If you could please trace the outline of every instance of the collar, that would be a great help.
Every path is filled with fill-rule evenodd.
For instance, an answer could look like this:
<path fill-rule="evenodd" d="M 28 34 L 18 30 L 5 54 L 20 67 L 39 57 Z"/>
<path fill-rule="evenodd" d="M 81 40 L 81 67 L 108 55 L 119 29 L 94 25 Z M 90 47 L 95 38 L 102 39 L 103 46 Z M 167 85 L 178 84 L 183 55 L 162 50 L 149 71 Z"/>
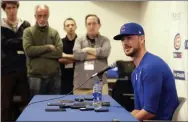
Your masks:
<path fill-rule="evenodd" d="M 66 40 L 71 41 L 75 41 L 77 37 L 77 33 L 75 37 L 73 40 L 69 40 L 68 36 L 66 34 L 66 38 L 65 36 Z"/>
<path fill-rule="evenodd" d="M 150 53 L 146 51 L 146 52 L 142 58 L 137 68 L 135 69 L 139 69 L 139 67 L 143 64 L 145 57 Z"/>
<path fill-rule="evenodd" d="M 1 26 L 12 30 L 12 27 L 11 26 L 7 24 L 6 19 L 8 18 L 2 18 L 1 21 L 2 25 L 1 23 Z M 17 29 L 17 31 L 19 27 L 23 24 L 24 20 L 20 19 L 18 19 Z"/>
<path fill-rule="evenodd" d="M 89 40 L 96 40 L 100 37 L 100 33 L 98 33 L 97 36 L 96 35 L 94 39 L 89 38 L 88 34 L 86 34 L 86 39 Z"/>

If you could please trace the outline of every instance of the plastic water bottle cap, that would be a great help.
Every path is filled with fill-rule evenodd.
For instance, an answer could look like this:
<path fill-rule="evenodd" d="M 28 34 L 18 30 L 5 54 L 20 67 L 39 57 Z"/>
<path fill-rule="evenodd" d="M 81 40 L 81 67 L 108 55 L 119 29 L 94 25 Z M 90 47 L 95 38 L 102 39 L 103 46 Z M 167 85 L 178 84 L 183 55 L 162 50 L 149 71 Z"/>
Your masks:
<path fill-rule="evenodd" d="M 99 81 L 95 81 L 95 83 L 99 83 Z"/>

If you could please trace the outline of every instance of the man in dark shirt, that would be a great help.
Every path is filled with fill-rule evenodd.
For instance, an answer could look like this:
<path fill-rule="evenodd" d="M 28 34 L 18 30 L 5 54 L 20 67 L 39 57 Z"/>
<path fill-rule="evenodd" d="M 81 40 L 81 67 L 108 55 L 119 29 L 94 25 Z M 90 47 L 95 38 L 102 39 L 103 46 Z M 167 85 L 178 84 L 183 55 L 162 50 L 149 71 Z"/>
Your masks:
<path fill-rule="evenodd" d="M 29 101 L 29 85 L 27 80 L 26 59 L 25 54 L 23 50 L 22 44 L 22 40 L 23 32 L 26 28 L 30 26 L 30 24 L 28 21 L 18 18 L 17 14 L 19 7 L 19 2 L 17 1 L 2 1 L 1 3 L 1 7 L 4 11 L 6 15 L 6 18 L 2 18 L 1 21 L 1 96 L 2 100 L 1 109 L 2 117 L 1 122 L 8 121 L 15 121 L 16 117 L 17 116 L 12 116 L 13 108 L 12 106 L 13 102 L 12 103 L 14 94 L 21 96 L 22 104 L 23 105 L 27 105 Z"/>
<path fill-rule="evenodd" d="M 62 39 L 63 47 L 63 52 L 62 57 L 64 58 L 59 59 L 59 61 L 61 64 L 61 70 L 62 76 L 61 74 L 62 79 L 61 86 L 61 94 L 67 94 L 73 90 L 73 82 L 74 74 L 75 60 L 73 56 L 73 50 L 72 50 L 74 46 L 75 40 L 77 37 L 76 33 L 75 32 L 76 28 L 77 28 L 75 20 L 71 18 L 67 18 L 64 22 L 64 30 L 65 30 L 67 34 L 65 38 Z"/>

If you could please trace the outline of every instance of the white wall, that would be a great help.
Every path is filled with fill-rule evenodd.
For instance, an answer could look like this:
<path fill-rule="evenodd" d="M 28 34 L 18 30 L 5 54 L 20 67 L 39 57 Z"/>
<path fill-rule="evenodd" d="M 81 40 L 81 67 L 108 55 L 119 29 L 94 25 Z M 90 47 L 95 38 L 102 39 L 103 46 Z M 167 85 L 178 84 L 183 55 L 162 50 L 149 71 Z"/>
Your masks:
<path fill-rule="evenodd" d="M 132 21 L 139 22 L 139 2 L 105 2 L 87 1 L 81 2 L 83 1 L 21 1 L 18 16 L 29 21 L 33 24 L 35 24 L 34 11 L 34 7 L 38 4 L 45 4 L 49 6 L 50 10 L 50 16 L 49 20 L 50 26 L 51 26 L 59 31 L 61 37 L 65 37 L 65 33 L 63 29 L 63 23 L 66 18 L 71 17 L 75 19 L 78 26 L 77 31 L 78 35 L 86 33 L 84 24 L 85 16 L 88 14 L 96 14 L 100 17 L 102 25 L 100 32 L 104 35 L 108 37 L 111 41 L 112 46 L 112 50 L 109 59 L 109 64 L 110 64 L 119 59 L 128 60 L 130 60 L 130 58 L 126 57 L 122 49 L 121 43 L 113 40 L 113 36 L 114 36 L 118 33 L 120 28 L 124 23 Z M 4 12 L 3 15 L 4 17 Z"/>
<path fill-rule="evenodd" d="M 176 64 L 172 58 L 173 44 L 173 40 L 171 36 L 172 30 L 176 29 L 180 31 L 183 38 L 188 38 L 188 2 L 183 1 L 179 2 L 171 1 L 161 1 L 139 2 L 109 2 L 84 1 L 86 2 L 78 1 L 79 2 L 71 1 L 21 1 L 19 11 L 19 17 L 23 18 L 29 21 L 33 24 L 35 23 L 34 12 L 34 7 L 38 4 L 47 4 L 50 8 L 50 15 L 49 22 L 51 26 L 59 31 L 61 37 L 65 37 L 65 33 L 63 30 L 63 21 L 69 17 L 73 17 L 76 21 L 78 26 L 77 33 L 80 35 L 85 33 L 84 19 L 87 14 L 96 14 L 100 17 L 102 24 L 101 30 L 101 34 L 108 36 L 111 41 L 112 49 L 109 59 L 109 63 L 113 63 L 115 61 L 120 59 L 125 60 L 130 60 L 130 58 L 126 57 L 122 49 L 121 42 L 113 41 L 113 36 L 117 34 L 120 28 L 124 23 L 133 21 L 140 23 L 144 27 L 146 35 L 146 46 L 149 51 L 161 57 L 170 65 L 172 70 Z M 188 81 L 177 81 L 176 79 L 176 84 L 179 96 L 182 96 L 188 98 Z M 182 18 L 177 27 L 173 27 L 172 12 L 182 12 L 181 16 Z M 183 120 L 188 120 L 188 102 L 184 107 L 184 108 L 181 114 Z M 181 66 L 188 67 L 188 51 L 183 54 L 187 56 L 187 60 L 185 60 Z M 182 48 L 184 43 L 182 39 Z M 5 16 L 3 12 L 1 16 Z M 186 71 L 187 76 L 188 75 L 188 71 Z"/>
<path fill-rule="evenodd" d="M 146 36 L 146 46 L 149 51 L 163 58 L 170 66 L 171 70 L 185 71 L 186 76 L 187 75 L 188 69 L 188 53 L 184 48 L 184 42 L 188 37 L 188 2 L 182 1 L 155 1 L 151 1 L 149 2 L 142 2 L 141 5 L 140 23 L 142 24 L 145 30 Z M 176 78 L 176 86 L 178 94 L 178 96 L 184 97 L 187 99 L 186 103 L 181 111 L 180 119 L 187 122 L 188 118 L 188 79 L 184 80 L 177 80 Z M 176 33 L 180 32 L 181 38 L 181 48 L 177 51 L 174 48 L 174 37 Z M 181 59 L 173 58 L 173 53 L 174 51 L 179 52 L 182 52 L 182 57 Z M 173 17 L 172 14 L 176 14 L 176 17 Z"/>
<path fill-rule="evenodd" d="M 168 44 L 169 37 L 168 35 L 170 30 L 169 29 L 169 12 L 168 14 L 169 6 L 169 5 L 170 2 L 159 1 L 161 2 L 142 2 L 141 5 L 141 12 L 140 21 L 141 25 L 143 25 L 146 35 L 146 48 L 153 53 L 160 56 L 161 57 L 168 63 L 169 63 L 169 59 L 168 61 L 170 55 L 169 54 L 170 51 L 168 50 L 169 48 L 169 42 Z"/>

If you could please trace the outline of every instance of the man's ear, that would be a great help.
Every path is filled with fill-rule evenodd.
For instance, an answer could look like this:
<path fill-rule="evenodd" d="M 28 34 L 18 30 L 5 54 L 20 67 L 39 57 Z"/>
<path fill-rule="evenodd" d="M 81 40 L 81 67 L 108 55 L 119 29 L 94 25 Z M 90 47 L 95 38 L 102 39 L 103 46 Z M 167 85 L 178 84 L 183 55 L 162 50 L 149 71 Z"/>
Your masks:
<path fill-rule="evenodd" d="M 141 37 L 142 43 L 145 43 L 145 35 L 142 35 Z"/>
<path fill-rule="evenodd" d="M 101 24 L 99 24 L 99 30 L 101 28 Z"/>
<path fill-rule="evenodd" d="M 139 38 L 140 45 L 144 45 L 145 43 L 145 37 L 146 36 L 143 35 L 139 36 L 140 40 Z"/>

